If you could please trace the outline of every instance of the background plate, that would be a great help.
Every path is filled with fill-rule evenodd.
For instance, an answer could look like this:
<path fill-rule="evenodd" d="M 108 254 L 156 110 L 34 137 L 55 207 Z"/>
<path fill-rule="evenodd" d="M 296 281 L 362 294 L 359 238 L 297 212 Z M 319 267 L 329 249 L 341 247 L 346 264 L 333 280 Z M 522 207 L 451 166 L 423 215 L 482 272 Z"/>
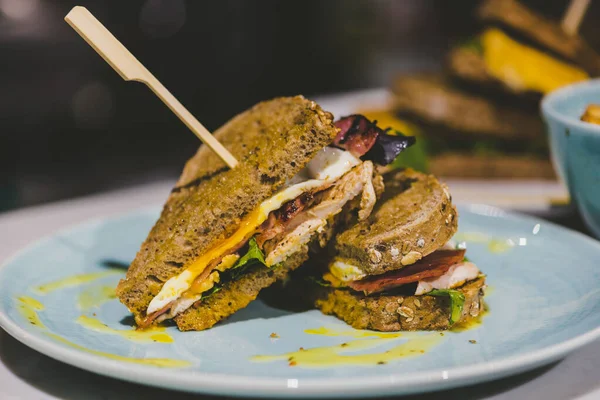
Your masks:
<path fill-rule="evenodd" d="M 350 337 L 309 335 L 303 330 L 325 326 L 335 330 L 349 331 L 344 323 L 315 311 L 292 313 L 272 308 L 259 301 L 209 331 L 182 333 L 171 327 L 164 332 L 174 338 L 172 343 L 141 343 L 113 334 L 90 330 L 75 322 L 82 314 L 99 319 L 111 328 L 125 330 L 131 325 L 127 310 L 115 299 L 89 309 L 78 309 L 82 293 L 92 293 L 95 287 L 115 285 L 123 271 L 109 274 L 83 284 L 66 286 L 42 295 L 35 287 L 78 274 L 103 273 L 131 260 L 157 216 L 158 209 L 133 212 L 118 218 L 94 221 L 56 234 L 30 246 L 8 261 L 0 271 L 0 325 L 14 337 L 44 354 L 91 371 L 140 383 L 197 392 L 252 396 L 370 396 L 434 390 L 499 378 L 551 362 L 600 335 L 600 273 L 594 261 L 600 259 L 600 245 L 587 237 L 536 219 L 519 216 L 486 206 L 460 207 L 460 233 L 469 245 L 468 255 L 487 274 L 490 287 L 487 300 L 491 310 L 480 326 L 468 331 L 446 333 L 439 344 L 421 356 L 403 359 L 385 365 L 312 369 L 288 366 L 288 362 L 257 363 L 249 359 L 256 354 L 279 354 L 299 349 L 338 344 L 354 339 Z M 44 328 L 32 324 L 21 313 L 23 295 L 40 301 L 45 308 L 37 313 Z M 189 366 L 182 368 L 159 367 L 129 362 L 129 358 L 173 359 L 188 362 Z M 394 344 L 387 341 L 373 351 L 381 351 Z M 278 333 L 279 339 L 270 338 L 271 333 Z"/>

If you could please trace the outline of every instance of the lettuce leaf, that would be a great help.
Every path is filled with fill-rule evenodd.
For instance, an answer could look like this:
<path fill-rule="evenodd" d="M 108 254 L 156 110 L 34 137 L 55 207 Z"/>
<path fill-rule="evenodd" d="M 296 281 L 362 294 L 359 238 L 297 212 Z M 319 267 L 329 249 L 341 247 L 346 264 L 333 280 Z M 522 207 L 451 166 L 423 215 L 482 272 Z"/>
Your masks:
<path fill-rule="evenodd" d="M 223 284 L 230 281 L 236 280 L 245 273 L 247 268 L 257 264 L 262 264 L 266 266 L 264 254 L 258 246 L 255 238 L 254 237 L 249 240 L 248 246 L 248 250 L 245 255 L 238 259 L 236 263 L 229 269 L 223 272 L 220 272 L 220 282 L 215 283 L 213 287 L 202 294 L 202 298 L 204 299 L 218 292 L 223 288 Z M 276 265 L 271 268 L 275 268 L 279 265 Z"/>
<path fill-rule="evenodd" d="M 323 280 L 325 279 L 319 278 L 311 275 L 306 277 L 306 280 L 313 283 L 323 287 L 333 287 L 333 286 L 330 282 Z"/>
<path fill-rule="evenodd" d="M 207 291 L 202 293 L 202 299 L 204 299 L 216 293 L 222 289 L 222 285 L 216 284 L 215 284 L 212 288 Z"/>
<path fill-rule="evenodd" d="M 460 292 L 456 290 L 448 289 L 437 289 L 431 291 L 427 293 L 427 295 L 438 296 L 446 296 L 450 297 L 451 314 L 450 317 L 450 325 L 451 325 L 458 321 L 461 317 L 465 300 L 464 295 Z"/>
<path fill-rule="evenodd" d="M 258 263 L 263 263 L 261 264 L 266 265 L 264 254 L 257 244 L 256 240 L 253 236 L 249 241 L 247 253 L 240 258 L 238 260 L 231 269 L 236 269 L 241 268 Z"/>

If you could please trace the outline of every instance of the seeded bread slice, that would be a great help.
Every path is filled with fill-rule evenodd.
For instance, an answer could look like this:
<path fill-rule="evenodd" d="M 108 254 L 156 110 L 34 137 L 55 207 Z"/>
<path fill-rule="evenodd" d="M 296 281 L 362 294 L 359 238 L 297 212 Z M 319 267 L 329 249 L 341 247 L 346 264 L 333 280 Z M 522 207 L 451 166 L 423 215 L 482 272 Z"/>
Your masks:
<path fill-rule="evenodd" d="M 337 235 L 334 240 L 334 251 L 337 258 L 355 266 L 368 275 L 377 275 L 409 265 L 439 249 L 453 236 L 457 229 L 457 212 L 451 201 L 451 197 L 446 185 L 440 182 L 432 175 L 427 175 L 409 169 L 402 171 L 394 171 L 384 175 L 384 179 L 386 190 L 370 217 Z"/>
<path fill-rule="evenodd" d="M 416 296 L 365 296 L 358 292 L 321 287 L 313 284 L 310 293 L 314 301 L 315 306 L 325 314 L 334 315 L 357 329 L 365 329 L 382 331 L 444 330 L 451 327 L 450 321 L 451 309 L 449 297 L 424 295 Z M 485 278 L 481 277 L 465 284 L 457 289 L 464 295 L 465 301 L 461 318 L 454 324 L 459 325 L 479 315 L 484 309 L 483 301 Z"/>
<path fill-rule="evenodd" d="M 228 169 L 222 161 L 205 146 L 201 146 L 196 155 L 188 161 L 177 185 L 168 199 L 159 218 L 130 266 L 125 279 L 121 280 L 116 290 L 118 298 L 134 315 L 136 322 L 140 323 L 151 300 L 157 294 L 168 279 L 181 272 L 186 265 L 217 243 L 232 235 L 238 228 L 241 220 L 262 202 L 273 195 L 284 183 L 298 173 L 315 155 L 322 148 L 331 143 L 337 132 L 332 120 L 332 115 L 322 110 L 317 104 L 302 97 L 296 96 L 263 102 L 235 117 L 215 132 L 215 136 L 240 162 L 235 169 Z M 236 311 L 232 307 L 228 312 Z"/>
<path fill-rule="evenodd" d="M 528 41 L 569 61 L 576 63 L 593 75 L 600 75 L 600 55 L 578 34 L 570 35 L 563 30 L 559 23 L 542 16 L 515 0 L 488 0 L 483 2 L 478 11 L 478 17 L 483 23 L 499 25 L 521 36 Z"/>

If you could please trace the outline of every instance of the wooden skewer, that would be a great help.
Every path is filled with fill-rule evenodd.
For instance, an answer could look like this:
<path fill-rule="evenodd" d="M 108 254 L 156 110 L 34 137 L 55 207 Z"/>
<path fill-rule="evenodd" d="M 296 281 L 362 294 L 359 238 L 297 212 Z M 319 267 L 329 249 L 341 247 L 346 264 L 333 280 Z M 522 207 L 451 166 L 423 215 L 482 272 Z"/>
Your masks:
<path fill-rule="evenodd" d="M 568 34 L 572 36 L 576 34 L 582 21 L 585 14 L 590 3 L 590 0 L 571 0 L 571 1 L 563 18 L 562 23 L 562 27 L 564 31 Z"/>
<path fill-rule="evenodd" d="M 129 51 L 84 7 L 76 6 L 68 14 L 65 19 L 96 52 L 102 56 L 119 74 L 125 81 L 136 81 L 144 83 L 173 111 L 188 128 L 210 148 L 232 169 L 237 165 L 237 161 L 229 151 L 215 138 Z"/>

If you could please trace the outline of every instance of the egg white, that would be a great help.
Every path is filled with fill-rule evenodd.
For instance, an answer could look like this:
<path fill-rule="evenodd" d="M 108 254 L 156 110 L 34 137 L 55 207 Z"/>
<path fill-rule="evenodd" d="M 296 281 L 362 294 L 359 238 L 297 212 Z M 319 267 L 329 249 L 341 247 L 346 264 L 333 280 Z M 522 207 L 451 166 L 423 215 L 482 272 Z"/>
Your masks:
<path fill-rule="evenodd" d="M 307 165 L 305 169 L 289 182 L 289 185 L 269 199 L 259 205 L 260 215 L 254 223 L 256 228 L 266 220 L 270 212 L 277 210 L 285 203 L 296 198 L 302 194 L 336 180 L 356 166 L 362 161 L 346 151 L 329 147 L 325 147 Z M 160 292 L 151 301 L 147 310 L 147 316 L 160 310 L 170 303 L 178 299 L 190 288 L 192 283 L 201 272 L 193 274 L 187 269 L 171 278 L 164 284 Z"/>

